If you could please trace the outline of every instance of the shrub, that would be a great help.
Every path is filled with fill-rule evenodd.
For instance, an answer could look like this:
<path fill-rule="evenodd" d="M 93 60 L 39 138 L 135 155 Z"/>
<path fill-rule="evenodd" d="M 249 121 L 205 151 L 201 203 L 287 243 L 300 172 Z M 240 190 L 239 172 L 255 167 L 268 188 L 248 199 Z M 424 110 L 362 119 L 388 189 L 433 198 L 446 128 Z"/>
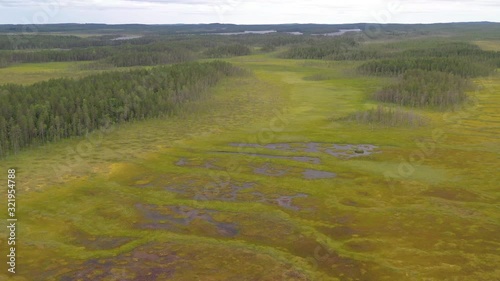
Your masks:
<path fill-rule="evenodd" d="M 426 119 L 415 113 L 406 111 L 400 108 L 387 107 L 380 105 L 376 108 L 365 111 L 359 111 L 352 114 L 345 118 L 344 120 L 358 123 L 359 124 L 367 124 L 384 126 L 389 127 L 398 127 L 402 126 L 409 127 L 417 127 L 426 125 L 428 123 Z"/>
<path fill-rule="evenodd" d="M 467 98 L 466 90 L 472 87 L 471 82 L 459 76 L 442 72 L 414 70 L 407 72 L 401 76 L 398 83 L 389 86 L 374 94 L 374 99 L 381 102 L 395 103 L 402 106 L 419 107 L 435 107 L 440 109 L 444 109 L 456 104 L 463 103 Z"/>

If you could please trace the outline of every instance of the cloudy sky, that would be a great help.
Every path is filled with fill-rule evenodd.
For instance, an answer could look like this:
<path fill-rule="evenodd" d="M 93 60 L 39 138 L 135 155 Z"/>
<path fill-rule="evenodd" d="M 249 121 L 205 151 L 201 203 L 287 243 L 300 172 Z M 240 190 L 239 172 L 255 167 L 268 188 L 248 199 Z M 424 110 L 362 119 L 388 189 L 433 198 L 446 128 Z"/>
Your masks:
<path fill-rule="evenodd" d="M 35 24 L 72 22 L 73 23 L 137 23 L 158 24 L 181 23 L 211 23 L 215 22 L 246 24 L 304 23 L 356 23 L 360 22 L 383 23 L 422 23 L 476 21 L 500 21 L 500 0 L 351 0 L 345 1 L 325 0 L 181 0 L 0 0 L 0 24 Z"/>

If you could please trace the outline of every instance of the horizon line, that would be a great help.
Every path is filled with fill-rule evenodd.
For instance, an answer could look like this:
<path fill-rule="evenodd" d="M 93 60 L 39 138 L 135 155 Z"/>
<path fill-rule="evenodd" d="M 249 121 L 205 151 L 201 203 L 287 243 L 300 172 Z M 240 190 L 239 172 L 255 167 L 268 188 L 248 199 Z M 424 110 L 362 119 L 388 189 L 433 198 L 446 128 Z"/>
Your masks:
<path fill-rule="evenodd" d="M 0 23 L 0 25 L 10 25 L 27 26 L 34 25 L 38 26 L 61 25 L 133 25 L 156 26 L 189 25 L 235 25 L 239 26 L 254 25 L 270 26 L 289 25 L 354 25 L 365 24 L 388 25 L 424 25 L 447 24 L 464 24 L 483 23 L 500 24 L 500 22 L 488 21 L 458 21 L 456 22 L 448 22 L 416 23 L 400 23 L 396 22 L 388 23 L 364 22 L 342 23 L 275 23 L 271 24 L 261 23 L 247 23 L 243 24 L 233 23 L 223 23 L 219 22 L 205 23 L 157 23 L 159 24 L 151 23 L 110 23 L 88 22 L 62 22 L 56 23 L 36 24 L 14 23 Z"/>

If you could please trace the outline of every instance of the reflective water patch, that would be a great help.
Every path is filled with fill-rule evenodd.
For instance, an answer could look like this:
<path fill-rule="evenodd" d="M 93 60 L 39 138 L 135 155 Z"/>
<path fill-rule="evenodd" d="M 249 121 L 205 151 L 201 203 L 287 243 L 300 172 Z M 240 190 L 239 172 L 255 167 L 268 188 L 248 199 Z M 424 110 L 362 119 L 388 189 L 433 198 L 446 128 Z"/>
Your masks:
<path fill-rule="evenodd" d="M 230 143 L 229 146 L 235 147 L 246 148 L 244 147 L 253 148 L 266 149 L 280 151 L 304 153 L 322 153 L 330 155 L 340 159 L 348 159 L 360 157 L 365 157 L 376 153 L 380 153 L 377 146 L 369 144 L 333 144 L 323 143 L 309 142 L 307 143 L 278 143 L 263 145 L 248 143 Z"/>
<path fill-rule="evenodd" d="M 317 164 L 321 164 L 321 159 L 316 157 L 300 156 L 281 156 L 277 155 L 259 154 L 253 153 L 235 152 L 230 152 L 222 151 L 216 153 L 230 154 L 234 154 L 247 156 L 254 157 L 269 159 L 279 159 L 295 161 L 304 163 Z"/>
<path fill-rule="evenodd" d="M 314 170 L 310 169 L 308 169 L 303 172 L 303 177 L 306 179 L 310 180 L 321 179 L 325 179 L 334 178 L 338 175 L 336 174 L 331 172 Z"/>
<path fill-rule="evenodd" d="M 217 221 L 212 217 L 220 212 L 212 210 L 197 209 L 185 206 L 164 206 L 150 205 L 136 204 L 136 209 L 141 212 L 145 221 L 136 225 L 140 228 L 147 229 L 161 229 L 181 232 L 185 232 L 187 226 L 192 226 L 193 222 L 200 221 L 206 223 L 214 227 L 219 235 L 226 237 L 234 237 L 239 233 L 236 224 Z"/>

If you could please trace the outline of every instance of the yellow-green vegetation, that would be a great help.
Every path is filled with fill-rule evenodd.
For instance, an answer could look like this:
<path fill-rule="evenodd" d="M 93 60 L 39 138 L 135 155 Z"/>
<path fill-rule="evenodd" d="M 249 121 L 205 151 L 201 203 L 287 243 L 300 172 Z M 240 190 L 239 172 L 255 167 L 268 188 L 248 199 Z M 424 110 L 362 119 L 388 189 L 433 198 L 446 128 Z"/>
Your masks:
<path fill-rule="evenodd" d="M 350 114 L 375 107 L 369 96 L 387 85 L 388 78 L 362 76 L 353 71 L 360 63 L 288 60 L 259 55 L 228 59 L 232 64 L 251 70 L 253 75 L 228 79 L 214 89 L 213 98 L 192 103 L 193 112 L 176 117 L 131 123 L 92 134 L 85 139 L 70 139 L 23 152 L 0 163 L 3 172 L 9 167 L 18 168 L 19 266 L 16 280 L 469 280 L 496 280 L 500 278 L 498 189 L 499 175 L 500 74 L 475 80 L 479 86 L 468 103 L 447 111 L 419 110 L 418 114 L 430 122 L 426 126 L 382 128 L 344 121 Z M 1 235 L 0 242 L 5 245 L 5 235 Z M 9 278 L 0 274 L 0 280 Z"/>
<path fill-rule="evenodd" d="M 500 40 L 496 40 L 487 41 L 489 40 L 484 40 L 482 41 L 475 41 L 474 43 L 476 44 L 484 50 L 493 51 L 500 51 Z"/>
<path fill-rule="evenodd" d="M 400 107 L 390 107 L 380 105 L 376 106 L 378 107 L 363 111 L 358 111 L 340 120 L 345 120 L 359 123 L 364 124 L 368 124 L 376 126 L 389 127 L 415 127 L 427 125 L 426 119 L 419 115 L 413 112 L 407 111 Z"/>
<path fill-rule="evenodd" d="M 95 71 L 85 70 L 85 65 L 90 64 L 87 62 L 54 62 L 50 63 L 35 63 L 17 64 L 4 68 L 0 68 L 0 84 L 6 84 L 10 83 L 19 84 L 32 84 L 38 82 L 62 77 L 69 78 L 78 78 L 95 73 Z"/>

